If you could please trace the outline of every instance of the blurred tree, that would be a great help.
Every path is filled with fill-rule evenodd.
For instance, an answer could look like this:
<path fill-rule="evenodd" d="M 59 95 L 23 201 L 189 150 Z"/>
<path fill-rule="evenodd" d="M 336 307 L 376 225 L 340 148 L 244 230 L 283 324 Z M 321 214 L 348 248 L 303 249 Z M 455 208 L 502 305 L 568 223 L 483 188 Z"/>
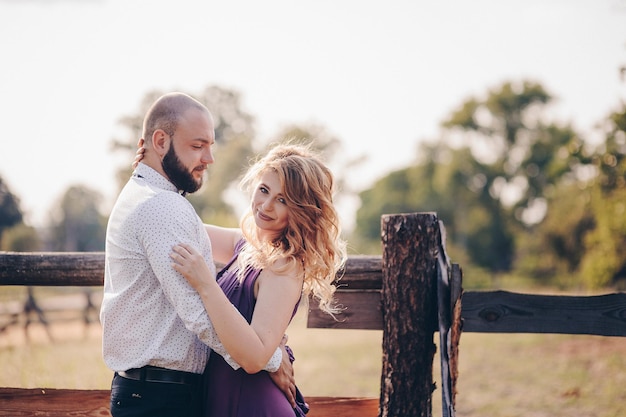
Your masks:
<path fill-rule="evenodd" d="M 485 192 L 486 174 L 477 172 L 475 167 L 476 163 L 468 149 L 454 149 L 442 142 L 437 144 L 421 144 L 419 162 L 411 167 L 393 172 L 380 180 L 369 190 L 363 191 L 360 195 L 362 202 L 361 208 L 357 211 L 356 228 L 358 235 L 371 242 L 380 241 L 380 215 L 387 213 L 420 212 L 436 212 L 446 227 L 448 247 L 456 260 L 462 257 L 471 259 L 472 263 L 489 271 L 500 271 L 509 267 L 512 250 L 513 238 L 505 223 L 506 217 L 501 207 Z"/>
<path fill-rule="evenodd" d="M 444 127 L 460 136 L 462 143 L 471 150 L 475 160 L 470 172 L 465 172 L 467 185 L 480 184 L 479 201 L 491 220 L 473 232 L 474 242 L 466 246 L 473 260 L 495 272 L 511 270 L 516 257 L 516 247 L 522 241 L 521 234 L 532 233 L 532 228 L 542 222 L 549 210 L 548 197 L 562 180 L 573 177 L 581 164 L 582 141 L 571 126 L 544 122 L 545 111 L 552 98 L 540 84 L 528 81 L 517 83 L 507 82 L 489 92 L 484 100 L 473 98 L 467 101 L 443 123 Z M 490 239 L 486 236 L 495 233 L 496 237 Z M 487 245 L 475 244 L 487 240 Z M 491 258 L 497 254 L 499 261 Z"/>
<path fill-rule="evenodd" d="M 484 98 L 470 97 L 441 124 L 444 129 L 442 138 L 436 144 L 422 144 L 416 165 L 390 174 L 361 195 L 362 205 L 357 214 L 357 230 L 368 238 L 379 238 L 379 225 L 373 220 L 384 213 L 412 211 L 436 211 L 444 222 L 448 233 L 448 246 L 462 258 L 466 257 L 473 264 L 494 274 L 509 271 L 514 267 L 518 242 L 522 233 L 526 233 L 545 218 L 548 208 L 548 197 L 563 178 L 575 177 L 575 171 L 581 164 L 581 141 L 570 126 L 561 126 L 545 122 L 544 114 L 551 97 L 540 84 L 524 81 L 519 83 L 506 82 L 488 92 Z"/>
<path fill-rule="evenodd" d="M 516 234 L 517 249 L 516 256 L 520 260 L 517 264 L 517 271 L 524 276 L 532 277 L 539 282 L 548 283 L 566 288 L 580 285 L 577 273 L 586 250 L 584 242 L 588 232 L 595 227 L 595 221 L 590 190 L 584 183 L 576 181 L 563 181 L 551 190 L 547 199 L 548 208 L 547 213 L 541 223 Z"/>
<path fill-rule="evenodd" d="M 608 285 L 618 284 L 622 287 L 626 286 L 626 259 L 623 248 L 626 247 L 626 104 L 622 104 L 621 109 L 611 114 L 602 126 L 605 132 L 606 140 L 592 157 L 593 164 L 598 174 L 590 191 L 590 200 L 594 218 L 594 227 L 584 238 L 585 252 L 581 262 L 581 274 L 588 287 L 596 288 Z"/>
<path fill-rule="evenodd" d="M 626 187 L 626 104 L 622 104 L 622 108 L 609 116 L 602 127 L 604 131 L 606 139 L 596 154 L 592 157 L 594 164 L 599 169 L 599 184 L 603 192 L 608 194 L 622 190 Z"/>
<path fill-rule="evenodd" d="M 545 192 L 563 177 L 570 174 L 572 169 L 572 160 L 577 158 L 576 152 L 581 148 L 582 142 L 570 126 L 561 126 L 543 121 L 546 107 L 553 99 L 540 84 L 528 81 L 518 83 L 506 82 L 499 87 L 490 90 L 484 100 L 470 98 L 443 123 L 443 127 L 451 130 L 453 134 L 461 131 L 462 144 L 470 149 L 477 162 L 476 168 L 483 173 L 489 173 L 485 178 L 484 189 L 504 207 L 513 211 L 516 220 L 523 225 L 530 225 L 540 222 L 545 214 Z"/>
<path fill-rule="evenodd" d="M 70 252 L 79 251 L 104 251 L 106 224 L 106 218 L 101 214 L 99 206 L 102 200 L 102 194 L 81 185 L 70 186 L 60 200 L 57 207 L 53 208 L 51 215 L 50 227 L 47 246 L 49 250 Z"/>
<path fill-rule="evenodd" d="M 20 207 L 19 198 L 12 193 L 9 189 L 8 186 L 0 176 L 0 243 L 1 245 L 4 231 L 9 228 L 21 222 L 22 220 L 22 213 Z"/>
<path fill-rule="evenodd" d="M 626 131 L 626 106 L 623 102 L 620 107 L 599 123 L 598 128 L 603 141 L 596 147 L 576 141 L 570 143 L 567 161 L 571 170 L 558 184 L 547 191 L 548 207 L 547 215 L 540 228 L 533 230 L 527 250 L 534 256 L 527 256 L 525 268 L 535 276 L 557 275 L 559 283 L 578 283 L 592 289 L 613 285 L 626 286 L 626 261 L 621 250 L 626 242 Z"/>
<path fill-rule="evenodd" d="M 23 223 L 19 223 L 19 224 L 7 229 L 4 236 L 0 250 L 7 251 L 25 252 L 40 251 L 42 248 L 42 244 L 38 233 L 36 229 Z"/>
<path fill-rule="evenodd" d="M 617 285 L 622 288 L 626 288 L 626 259 L 623 254 L 626 243 L 626 190 L 616 191 L 607 195 L 602 195 L 597 187 L 593 187 L 591 203 L 594 216 L 594 227 L 584 237 L 584 245 L 585 251 L 580 262 L 580 274 L 582 281 L 588 288 L 593 289 Z"/>

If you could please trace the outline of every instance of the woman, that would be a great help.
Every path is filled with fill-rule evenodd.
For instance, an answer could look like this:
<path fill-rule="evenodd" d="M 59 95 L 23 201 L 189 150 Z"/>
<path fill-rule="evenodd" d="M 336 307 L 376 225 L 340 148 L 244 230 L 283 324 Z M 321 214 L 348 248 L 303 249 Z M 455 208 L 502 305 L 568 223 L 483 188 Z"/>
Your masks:
<path fill-rule="evenodd" d="M 215 280 L 201 255 L 193 248 L 183 243 L 172 248 L 173 265 L 199 293 L 220 339 L 227 350 L 243 368 L 235 371 L 218 355 L 211 355 L 205 374 L 207 383 L 206 416 L 294 416 L 294 410 L 263 368 L 281 341 L 302 297 L 307 300 L 310 294 L 318 301 L 321 309 L 331 314 L 338 312 L 332 302 L 334 289 L 331 284 L 346 258 L 345 245 L 340 236 L 339 219 L 332 200 L 334 180 L 331 171 L 305 147 L 292 145 L 279 145 L 251 167 L 241 183 L 251 192 L 251 206 L 242 219 L 240 230 L 206 225 L 213 246 L 214 260 L 227 264 Z M 296 414 L 306 411 L 296 409 Z"/>

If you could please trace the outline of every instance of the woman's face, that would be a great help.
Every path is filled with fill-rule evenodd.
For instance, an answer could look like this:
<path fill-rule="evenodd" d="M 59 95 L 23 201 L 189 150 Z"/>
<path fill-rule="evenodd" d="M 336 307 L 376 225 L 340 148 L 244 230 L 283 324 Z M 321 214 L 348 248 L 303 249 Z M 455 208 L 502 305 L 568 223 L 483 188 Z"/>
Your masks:
<path fill-rule="evenodd" d="M 262 230 L 262 234 L 268 238 L 272 239 L 279 236 L 288 225 L 289 211 L 280 182 L 278 174 L 272 170 L 266 170 L 261 176 L 255 188 L 252 199 L 252 209 L 257 227 Z"/>

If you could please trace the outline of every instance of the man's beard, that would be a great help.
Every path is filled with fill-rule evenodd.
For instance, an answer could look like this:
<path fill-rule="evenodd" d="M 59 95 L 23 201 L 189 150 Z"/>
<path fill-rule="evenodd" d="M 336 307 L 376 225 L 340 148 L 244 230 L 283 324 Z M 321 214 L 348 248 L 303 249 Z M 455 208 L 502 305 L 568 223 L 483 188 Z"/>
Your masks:
<path fill-rule="evenodd" d="M 180 190 L 186 193 L 193 193 L 201 187 L 202 183 L 202 178 L 197 182 L 190 172 L 186 169 L 178 157 L 174 149 L 174 145 L 172 141 L 170 148 L 166 154 L 162 161 L 162 168 L 172 183 Z"/>

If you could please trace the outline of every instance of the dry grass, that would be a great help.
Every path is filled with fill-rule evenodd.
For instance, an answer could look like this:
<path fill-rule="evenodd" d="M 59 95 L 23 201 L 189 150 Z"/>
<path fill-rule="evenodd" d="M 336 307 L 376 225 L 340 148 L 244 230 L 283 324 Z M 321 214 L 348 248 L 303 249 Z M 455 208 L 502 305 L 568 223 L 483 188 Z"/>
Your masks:
<path fill-rule="evenodd" d="M 460 354 L 460 372 L 457 403 L 458 416 L 540 417 L 559 416 L 594 417 L 616 417 L 626 415 L 626 339 L 579 335 L 491 334 L 464 334 L 461 339 Z"/>
<path fill-rule="evenodd" d="M 620 417 L 626 415 L 626 339 L 588 336 L 558 335 L 539 335 L 463 334 L 461 338 L 457 409 L 457 417 L 504 417 L 533 416 Z M 111 374 L 101 359 L 99 325 L 91 325 L 87 332 L 80 322 L 52 324 L 51 333 L 55 340 L 52 344 L 41 325 L 33 325 L 29 331 L 31 341 L 27 343 L 22 330 L 12 326 L 0 336 L 0 386 L 11 387 L 81 388 L 105 389 L 109 387 Z M 305 395 L 318 396 L 379 396 L 382 332 L 372 331 L 306 329 L 304 318 L 298 315 L 289 330 L 290 343 L 296 354 L 295 370 L 298 384 Z M 440 416 L 440 390 L 433 394 L 433 415 Z M 438 367 L 435 362 L 435 378 L 439 387 Z"/>

